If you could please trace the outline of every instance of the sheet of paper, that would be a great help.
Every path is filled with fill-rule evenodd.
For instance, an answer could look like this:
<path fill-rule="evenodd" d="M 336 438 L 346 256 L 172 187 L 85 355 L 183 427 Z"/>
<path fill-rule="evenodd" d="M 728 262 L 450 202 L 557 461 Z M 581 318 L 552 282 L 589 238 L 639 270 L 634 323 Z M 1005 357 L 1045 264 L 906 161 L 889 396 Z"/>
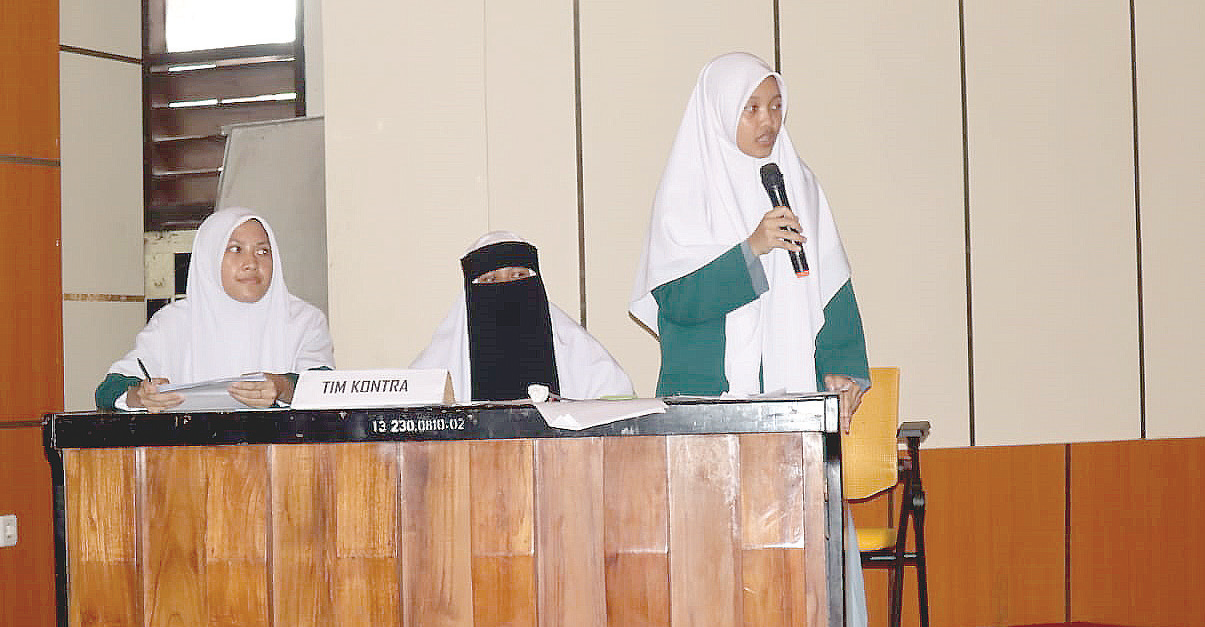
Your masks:
<path fill-rule="evenodd" d="M 184 396 L 185 400 L 181 405 L 171 409 L 172 412 L 179 412 L 213 410 L 244 410 L 252 408 L 234 399 L 227 390 L 228 386 L 234 382 L 245 381 L 262 381 L 267 380 L 262 372 L 245 375 L 198 382 L 177 384 L 164 384 L 159 387 L 160 391 L 174 391 Z"/>
<path fill-rule="evenodd" d="M 633 399 L 627 400 L 562 401 L 534 403 L 548 425 L 559 429 L 579 430 L 620 420 L 657 413 L 665 413 L 666 405 L 659 399 Z"/>
<path fill-rule="evenodd" d="M 262 373 L 254 373 L 238 376 L 195 382 L 174 384 L 170 383 L 159 385 L 159 392 L 202 390 L 215 387 L 220 387 L 223 391 L 230 383 L 237 382 L 246 382 L 265 381 L 266 377 Z"/>

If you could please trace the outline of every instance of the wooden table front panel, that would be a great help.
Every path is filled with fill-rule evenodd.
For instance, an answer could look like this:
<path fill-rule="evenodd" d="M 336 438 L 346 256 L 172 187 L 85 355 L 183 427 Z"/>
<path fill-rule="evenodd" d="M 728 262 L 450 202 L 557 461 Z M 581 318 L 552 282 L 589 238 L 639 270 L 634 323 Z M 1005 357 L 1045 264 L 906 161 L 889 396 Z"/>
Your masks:
<path fill-rule="evenodd" d="M 407 626 L 649 626 L 827 625 L 821 434 L 662 436 L 479 441 L 85 449 L 65 450 L 70 625 Z"/>

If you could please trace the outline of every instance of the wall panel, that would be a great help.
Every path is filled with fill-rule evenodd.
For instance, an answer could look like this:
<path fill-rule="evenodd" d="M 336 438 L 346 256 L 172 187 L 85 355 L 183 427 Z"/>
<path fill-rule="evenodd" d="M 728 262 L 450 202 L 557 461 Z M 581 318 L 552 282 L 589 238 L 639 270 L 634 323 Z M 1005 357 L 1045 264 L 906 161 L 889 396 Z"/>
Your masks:
<path fill-rule="evenodd" d="M 1205 422 L 1199 419 L 1205 399 L 1200 382 L 1200 356 L 1205 354 L 1205 335 L 1197 329 L 1205 304 L 1205 283 L 1199 279 L 1200 233 L 1205 232 L 1205 187 L 1201 183 L 1201 172 L 1205 170 L 1205 120 L 1198 105 L 1205 99 L 1205 73 L 1185 66 L 1205 57 L 1205 42 L 1199 36 L 1199 26 L 1205 22 L 1205 4 L 1171 0 L 1139 0 L 1134 2 L 1138 76 L 1138 118 L 1145 357 L 1147 437 L 1205 436 Z"/>
<path fill-rule="evenodd" d="M 1063 621 L 1065 611 L 1064 578 L 1065 522 L 1065 446 L 1048 445 L 1044 446 L 955 448 L 925 451 L 921 470 L 927 494 L 927 543 L 931 619 L 934 626 L 988 625 L 1003 626 Z M 886 598 L 882 596 L 869 601 L 871 615 L 885 616 Z M 905 605 L 915 605 L 915 587 L 906 590 Z"/>
<path fill-rule="evenodd" d="M 906 382 L 901 391 L 901 415 L 930 420 L 935 428 L 929 446 L 969 445 L 966 304 L 958 23 L 957 4 L 932 0 L 904 3 L 875 0 L 836 3 L 781 3 L 782 67 L 790 98 L 786 124 L 802 159 L 815 171 L 829 199 L 850 260 L 871 363 L 900 365 Z"/>
<path fill-rule="evenodd" d="M 590 330 L 629 372 L 638 394 L 653 395 L 660 361 L 656 339 L 627 315 L 627 307 L 649 220 L 653 197 L 671 145 L 700 69 L 707 61 L 723 53 L 740 50 L 773 59 L 772 4 L 721 0 L 705 3 L 676 0 L 665 2 L 604 2 L 581 4 L 582 124 L 585 205 L 587 320 Z"/>
<path fill-rule="evenodd" d="M 0 625 L 50 627 L 55 622 L 54 569 L 51 482 L 49 467 L 45 462 L 40 427 L 7 428 L 0 425 L 0 515 L 16 515 L 18 520 L 18 544 L 12 547 L 0 548 L 0 611 Z"/>
<path fill-rule="evenodd" d="M 146 306 L 144 302 L 63 302 L 63 339 L 64 345 L 63 368 L 66 383 L 64 391 L 64 409 L 69 412 L 95 409 L 94 392 L 112 364 L 134 347 L 134 338 L 146 323 Z"/>
<path fill-rule="evenodd" d="M 92 293 L 138 295 L 143 293 L 141 69 L 138 65 L 64 52 L 59 54 L 62 97 L 62 185 L 63 291 L 69 293 Z"/>
<path fill-rule="evenodd" d="M 0 515 L 16 515 L 18 539 L 16 546 L 0 548 L 0 625 L 50 626 L 55 623 L 52 507 L 49 468 L 45 462 L 40 428 L 34 426 L 44 412 L 62 409 L 62 362 L 59 185 L 58 74 L 57 59 L 59 3 L 0 0 L 0 235 L 5 243 L 0 254 L 0 443 Z"/>
<path fill-rule="evenodd" d="M 59 5 L 61 13 L 59 39 L 61 44 L 136 58 L 141 57 L 142 3 L 138 0 L 122 0 L 118 2 L 102 0 L 60 0 Z"/>
<path fill-rule="evenodd" d="M 0 99 L 0 155 L 53 159 L 59 156 L 58 133 L 58 83 L 57 60 L 59 11 L 57 2 L 24 2 L 5 0 L 0 8 L 3 18 L 0 22 L 0 89 L 5 94 Z"/>
<path fill-rule="evenodd" d="M 7 241 L 0 255 L 0 313 L 0 346 L 4 347 L 5 360 L 0 363 L 0 421 L 38 420 L 42 414 L 62 408 L 62 352 L 59 228 L 59 168 L 49 166 L 0 163 L 0 231 Z"/>
<path fill-rule="evenodd" d="M 572 5 L 571 1 L 512 0 L 484 3 L 484 49 L 488 219 L 471 225 L 481 233 L 491 230 L 514 231 L 537 246 L 548 297 L 575 319 L 580 318 L 576 136 Z M 455 259 L 476 236 L 471 234 L 458 248 L 443 255 L 459 274 Z"/>
<path fill-rule="evenodd" d="M 974 1 L 966 3 L 966 54 L 975 368 L 976 442 L 986 444 L 1052 442 L 1135 437 L 1139 435 L 1136 272 L 1135 259 L 1128 2 L 1049 2 L 1026 0 L 1007 4 Z"/>
<path fill-rule="evenodd" d="M 1205 494 L 1199 487 L 1205 483 L 1205 439 L 1074 444 L 1071 448 L 1071 529 L 1070 560 L 1072 620 L 1147 627 L 1205 625 L 1205 576 L 1201 571 L 1197 552 L 1189 548 L 1205 544 Z"/>
<path fill-rule="evenodd" d="M 426 344 L 463 284 L 457 260 L 467 245 L 486 229 L 488 210 L 483 4 L 457 0 L 439 3 L 352 1 L 324 5 L 324 42 L 330 322 L 341 368 L 405 367 Z"/>
<path fill-rule="evenodd" d="M 139 298 L 144 294 L 143 264 L 141 71 L 139 65 L 62 51 L 59 56 L 61 78 L 62 198 L 63 292 L 98 300 L 63 303 L 63 344 L 65 410 L 86 410 L 94 408 L 93 391 L 111 364 L 133 346 L 134 337 L 146 321 L 146 308 L 143 302 L 113 302 L 110 297 Z M 91 25 L 101 38 L 88 45 L 98 45 L 110 34 L 91 22 L 77 25 L 75 41 L 85 41 Z M 65 13 L 64 19 L 73 23 L 85 16 Z M 137 11 L 131 17 L 136 27 L 140 20 Z M 135 55 L 139 44 L 137 29 L 134 42 Z"/>

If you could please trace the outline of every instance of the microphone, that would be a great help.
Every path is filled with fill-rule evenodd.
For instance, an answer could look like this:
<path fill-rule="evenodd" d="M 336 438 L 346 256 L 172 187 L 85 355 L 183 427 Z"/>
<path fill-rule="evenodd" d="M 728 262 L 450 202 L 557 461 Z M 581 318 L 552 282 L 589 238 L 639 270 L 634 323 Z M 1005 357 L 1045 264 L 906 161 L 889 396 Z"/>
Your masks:
<path fill-rule="evenodd" d="M 784 180 L 779 167 L 774 163 L 769 163 L 761 167 L 760 172 L 762 182 L 773 206 L 790 207 L 787 197 Z M 810 272 L 804 252 L 801 250 L 797 252 L 788 250 L 792 265 L 797 277 L 803 277 L 808 276 Z M 783 228 L 798 233 L 798 230 Z"/>

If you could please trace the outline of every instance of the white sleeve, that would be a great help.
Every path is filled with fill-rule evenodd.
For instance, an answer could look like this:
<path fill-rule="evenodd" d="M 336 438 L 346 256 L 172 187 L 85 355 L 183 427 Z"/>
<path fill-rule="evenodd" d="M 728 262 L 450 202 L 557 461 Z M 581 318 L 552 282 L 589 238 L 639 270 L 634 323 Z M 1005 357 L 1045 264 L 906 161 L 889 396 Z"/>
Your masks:
<path fill-rule="evenodd" d="M 333 369 L 335 365 L 333 353 L 333 341 L 330 334 L 326 317 L 321 311 L 311 306 L 303 320 L 304 328 L 301 341 L 294 362 L 294 372 L 298 373 L 308 370 L 325 366 Z"/>
<path fill-rule="evenodd" d="M 561 388 L 561 396 L 572 399 L 594 399 L 606 396 L 626 396 L 634 393 L 631 381 L 622 368 L 600 342 L 558 308 L 550 304 L 550 311 L 553 322 L 557 367 Z"/>

